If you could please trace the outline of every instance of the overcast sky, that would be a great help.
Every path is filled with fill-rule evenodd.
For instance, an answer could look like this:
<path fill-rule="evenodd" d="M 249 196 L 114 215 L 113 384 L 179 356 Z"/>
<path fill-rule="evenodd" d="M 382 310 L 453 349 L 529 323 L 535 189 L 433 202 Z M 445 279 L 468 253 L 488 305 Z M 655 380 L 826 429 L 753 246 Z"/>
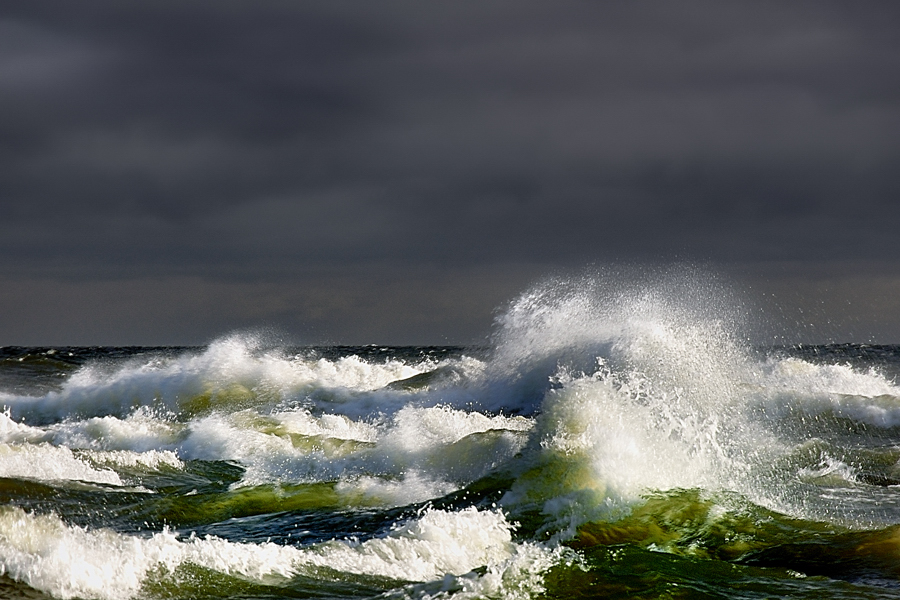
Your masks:
<path fill-rule="evenodd" d="M 542 276 L 590 265 L 686 262 L 705 265 L 787 324 L 786 341 L 900 342 L 900 10 L 898 2 L 759 1 L 603 2 L 458 0 L 443 2 L 156 0 L 152 2 L 4 0 L 0 3 L 0 345 L 195 344 L 242 328 L 271 327 L 295 343 L 469 343 L 483 341 L 499 308 Z"/>

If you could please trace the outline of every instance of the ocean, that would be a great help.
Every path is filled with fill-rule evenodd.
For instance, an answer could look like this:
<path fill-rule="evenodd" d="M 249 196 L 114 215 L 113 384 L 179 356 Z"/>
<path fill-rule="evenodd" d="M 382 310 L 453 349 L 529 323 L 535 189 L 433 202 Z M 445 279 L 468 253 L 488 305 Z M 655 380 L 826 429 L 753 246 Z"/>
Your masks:
<path fill-rule="evenodd" d="M 688 282 L 607 286 L 595 282 L 556 280 L 531 288 L 497 313 L 496 328 L 484 344 L 462 347 L 294 346 L 262 334 L 228 334 L 203 347 L 5 347 L 0 350 L 0 593 L 3 598 L 692 598 L 900 598 L 900 346 L 851 344 L 799 345 L 786 338 L 761 344 L 746 333 L 760 317 L 723 289 Z"/>

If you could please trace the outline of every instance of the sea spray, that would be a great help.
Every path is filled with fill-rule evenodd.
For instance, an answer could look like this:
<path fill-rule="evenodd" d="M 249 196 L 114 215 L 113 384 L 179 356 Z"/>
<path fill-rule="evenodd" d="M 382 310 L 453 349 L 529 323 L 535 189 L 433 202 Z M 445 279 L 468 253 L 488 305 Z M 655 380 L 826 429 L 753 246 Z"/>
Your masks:
<path fill-rule="evenodd" d="M 516 370 L 523 377 L 545 378 L 536 429 L 523 464 L 528 465 L 504 499 L 505 507 L 539 509 L 549 519 L 542 529 L 563 537 L 574 535 L 575 527 L 588 520 L 622 517 L 646 492 L 679 488 L 733 489 L 747 474 L 755 457 L 751 445 L 759 439 L 744 417 L 740 387 L 751 360 L 749 352 L 738 343 L 733 305 L 712 312 L 709 300 L 700 303 L 696 286 L 669 277 L 652 287 L 623 291 L 618 281 L 600 282 L 595 279 L 547 283 L 522 296 L 501 319 L 495 369 Z"/>
<path fill-rule="evenodd" d="M 0 595 L 109 598 L 270 597 L 510 598 L 578 596 L 659 597 L 693 590 L 715 597 L 900 597 L 896 584 L 900 513 L 900 393 L 890 373 L 900 372 L 900 347 L 759 348 L 746 340 L 747 309 L 726 286 L 696 269 L 638 275 L 609 273 L 549 280 L 527 291 L 500 314 L 490 348 L 278 348 L 247 335 L 230 335 L 201 349 L 2 349 L 0 399 L 9 409 L 0 419 Z M 37 380 L 23 382 L 20 357 Z"/>

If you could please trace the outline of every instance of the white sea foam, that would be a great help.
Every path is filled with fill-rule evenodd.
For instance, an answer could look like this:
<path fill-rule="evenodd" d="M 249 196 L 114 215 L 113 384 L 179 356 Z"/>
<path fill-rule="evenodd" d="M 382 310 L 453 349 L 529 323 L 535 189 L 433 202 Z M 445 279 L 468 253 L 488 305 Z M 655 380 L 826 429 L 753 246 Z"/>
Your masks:
<path fill-rule="evenodd" d="M 755 448 L 768 434 L 752 427 L 745 417 L 740 385 L 751 361 L 735 338 L 733 307 L 720 308 L 696 297 L 695 286 L 678 283 L 648 287 L 639 291 L 598 288 L 594 281 L 540 287 L 518 300 L 500 321 L 506 328 L 501 332 L 494 373 L 509 373 L 506 380 L 525 383 L 533 390 L 545 378 L 536 430 L 522 462 L 519 478 L 502 502 L 513 511 L 538 508 L 548 517 L 547 528 L 565 537 L 586 520 L 614 518 L 624 513 L 648 491 L 687 487 L 735 489 L 757 459 Z"/>
<path fill-rule="evenodd" d="M 243 477 L 233 487 L 283 483 L 340 482 L 339 489 L 348 497 L 365 497 L 369 503 L 405 504 L 444 495 L 494 470 L 512 458 L 522 447 L 534 422 L 527 418 L 498 415 L 490 416 L 443 406 L 423 407 L 408 405 L 393 415 L 362 421 L 339 414 L 313 414 L 304 408 L 260 412 L 251 408 L 230 412 L 216 411 L 182 422 L 169 413 L 139 408 L 126 417 L 108 416 L 73 419 L 38 427 L 22 424 L 0 414 L 0 438 L 14 442 L 20 462 L 40 445 L 43 453 L 81 451 L 83 457 L 95 457 L 91 464 L 117 468 L 117 460 L 125 468 L 142 463 L 150 469 L 163 463 L 179 469 L 183 460 L 233 461 L 245 467 Z M 79 471 L 70 478 L 96 480 Z M 76 465 L 85 464 L 73 457 Z"/>
<path fill-rule="evenodd" d="M 798 465 L 790 456 L 808 437 L 808 423 L 816 422 L 822 431 L 846 431 L 846 420 L 877 427 L 900 427 L 900 387 L 876 370 L 861 371 L 846 365 L 819 365 L 793 358 L 760 359 L 740 339 L 735 305 L 729 300 L 719 306 L 689 278 L 687 286 L 657 284 L 639 289 L 605 287 L 594 280 L 554 282 L 525 294 L 502 316 L 495 361 L 487 369 L 506 403 L 512 397 L 523 412 L 538 412 L 534 433 L 518 469 L 518 478 L 501 503 L 511 512 L 540 510 L 546 517 L 545 529 L 564 539 L 586 520 L 613 519 L 628 512 L 648 492 L 684 488 L 737 492 L 767 508 L 804 518 L 829 518 L 847 525 L 862 521 L 844 511 L 824 509 L 806 484 L 853 483 L 856 476 L 849 464 L 837 458 L 820 465 Z"/>
<path fill-rule="evenodd" d="M 225 415 L 217 413 L 193 420 L 189 425 L 189 433 L 174 449 L 182 459 L 225 460 L 238 462 L 246 468 L 238 487 L 270 483 L 339 481 L 338 491 L 350 496 L 362 495 L 377 503 L 405 504 L 443 495 L 488 473 L 510 459 L 520 450 L 533 423 L 521 417 L 489 416 L 442 407 L 421 408 L 408 406 L 389 419 L 370 423 L 354 421 L 339 415 L 312 416 L 307 410 L 284 411 L 262 416 L 250 410 Z"/>
<path fill-rule="evenodd" d="M 385 444 L 411 454 L 454 443 L 469 435 L 495 430 L 528 432 L 534 424 L 531 420 L 520 417 L 508 417 L 503 415 L 489 416 L 476 412 L 457 410 L 444 406 L 422 408 L 407 405 L 395 415 L 390 429 L 385 436 Z"/>
<path fill-rule="evenodd" d="M 82 368 L 58 391 L 36 398 L 9 398 L 9 412 L 0 415 L 0 477 L 120 486 L 138 470 L 183 469 L 190 460 L 228 461 L 244 468 L 235 488 L 267 484 L 328 482 L 345 504 L 401 506 L 443 496 L 494 472 L 515 479 L 495 510 L 427 510 L 382 535 L 363 541 L 337 539 L 305 547 L 233 542 L 215 537 L 180 537 L 166 530 L 146 538 L 70 526 L 54 515 L 36 515 L 0 506 L 0 573 L 57 597 L 129 598 L 145 594 L 147 583 L 181 576 L 187 564 L 257 583 L 288 586 L 294 577 L 336 579 L 349 575 L 398 580 L 390 595 L 414 597 L 527 598 L 543 590 L 543 573 L 569 556 L 559 543 L 588 520 L 612 520 L 627 513 L 650 492 L 686 488 L 740 493 L 755 503 L 793 515 L 854 523 L 838 510 L 822 510 L 809 490 L 816 486 L 849 487 L 879 478 L 851 453 L 830 452 L 830 440 L 807 441 L 806 430 L 790 430 L 791 418 L 823 417 L 824 424 L 900 427 L 900 387 L 880 373 L 783 357 L 760 361 L 739 338 L 735 305 L 694 284 L 665 279 L 651 286 L 607 286 L 596 281 L 556 281 L 528 292 L 499 317 L 495 351 L 489 360 L 368 362 L 360 358 L 317 359 L 261 350 L 245 337 L 225 338 L 200 353 L 113 366 L 97 364 Z M 537 536 L 548 544 L 515 542 L 510 521 L 520 518 L 531 527 L 536 513 L 544 519 Z M 784 429 L 770 433 L 772 415 Z M 391 387 L 391 382 L 425 374 Z"/>
<path fill-rule="evenodd" d="M 124 418 L 113 416 L 94 417 L 83 420 L 68 420 L 58 424 L 51 424 L 45 428 L 46 435 L 54 444 L 67 446 L 71 448 L 143 452 L 155 450 L 172 450 L 185 437 L 186 425 L 163 416 L 159 416 L 143 408 Z"/>
<path fill-rule="evenodd" d="M 184 464 L 174 452 L 153 450 L 142 452 L 123 451 L 93 451 L 83 454 L 92 464 L 114 468 L 141 468 L 157 470 L 164 466 L 174 469 L 184 469 Z"/>
<path fill-rule="evenodd" d="M 874 369 L 861 371 L 848 365 L 834 364 L 814 364 L 798 358 L 774 358 L 761 365 L 758 377 L 753 380 L 757 401 L 767 415 L 780 418 L 792 413 L 798 413 L 815 416 L 827 413 L 877 427 L 900 427 L 900 386 Z"/>
<path fill-rule="evenodd" d="M 839 459 L 829 456 L 823 456 L 819 464 L 814 467 L 803 467 L 798 470 L 798 477 L 801 481 L 814 483 L 820 485 L 828 485 L 834 487 L 838 487 L 855 483 L 858 483 L 856 470 L 850 465 Z"/>
<path fill-rule="evenodd" d="M 400 506 L 419 503 L 454 492 L 458 489 L 459 485 L 415 469 L 408 469 L 396 478 L 366 475 L 344 477 L 335 487 L 335 491 L 346 498 L 354 498 L 365 505 L 390 506 Z"/>
<path fill-rule="evenodd" d="M 378 435 L 377 429 L 373 424 L 362 421 L 355 421 L 343 415 L 325 414 L 315 417 L 306 410 L 293 410 L 274 413 L 270 416 L 278 424 L 278 429 L 289 435 L 294 434 L 327 438 L 332 439 L 357 441 L 361 442 L 374 443 Z"/>
<path fill-rule="evenodd" d="M 398 360 L 390 360 L 383 363 L 370 363 L 354 355 L 333 360 L 321 359 L 314 361 L 298 359 L 291 361 L 292 372 L 290 377 L 295 382 L 314 382 L 321 387 L 362 391 L 376 390 L 398 380 L 406 379 L 435 367 L 436 363 L 426 362 L 415 367 Z"/>
<path fill-rule="evenodd" d="M 58 598 L 95 598 L 115 600 L 135 597 L 146 579 L 155 570 L 164 569 L 171 573 L 181 564 L 188 562 L 216 567 L 223 572 L 259 579 L 275 576 L 282 579 L 292 576 L 292 550 L 268 544 L 257 546 L 241 546 L 213 539 L 180 541 L 169 531 L 158 533 L 148 539 L 120 534 L 107 530 L 88 530 L 67 525 L 54 515 L 33 515 L 16 508 L 0 507 L 0 573 Z"/>
<path fill-rule="evenodd" d="M 511 527 L 500 512 L 469 509 L 456 512 L 429 510 L 418 518 L 396 526 L 388 535 L 361 542 L 336 540 L 305 548 L 277 545 L 236 543 L 213 537 L 180 539 L 166 530 L 146 539 L 105 530 L 89 530 L 67 525 L 54 515 L 33 515 L 12 507 L 1 507 L 0 512 L 0 573 L 58 598 L 88 597 L 115 600 L 138 596 L 147 579 L 157 574 L 174 573 L 180 565 L 191 564 L 251 581 L 273 585 L 283 584 L 299 574 L 309 577 L 338 573 L 383 577 L 401 581 L 438 582 L 474 588 L 475 576 L 463 577 L 477 567 L 488 567 L 480 588 L 497 590 L 523 574 L 528 582 L 538 578 L 540 573 L 524 572 L 522 564 L 547 569 L 553 561 L 537 557 L 553 555 L 534 546 L 520 546 L 511 540 Z M 522 554 L 527 560 L 513 560 Z"/>
<path fill-rule="evenodd" d="M 57 422 L 65 419 L 113 416 L 123 418 L 142 406 L 175 413 L 200 409 L 231 408 L 269 403 L 324 399 L 326 405 L 355 398 L 355 394 L 379 389 L 394 381 L 417 375 L 436 366 L 431 360 L 412 366 L 399 360 L 373 364 L 352 355 L 335 360 L 289 357 L 277 351 L 262 351 L 253 337 L 231 336 L 214 342 L 199 354 L 187 354 L 172 358 L 135 359 L 123 365 L 89 364 L 79 369 L 63 384 L 62 389 L 37 397 L 1 394 L 0 401 L 16 420 L 24 419 L 31 423 Z"/>
<path fill-rule="evenodd" d="M 427 511 L 422 517 L 400 525 L 384 538 L 376 538 L 358 544 L 341 541 L 329 541 L 303 556 L 301 563 L 351 573 L 373 575 L 408 581 L 424 581 L 442 579 L 446 574 L 461 575 L 477 567 L 505 561 L 515 552 L 515 546 L 511 539 L 511 528 L 501 513 L 492 511 L 479 511 L 472 508 L 456 512 L 435 510 Z"/>
<path fill-rule="evenodd" d="M 152 449 L 159 444 L 155 437 L 152 443 L 147 443 L 145 435 L 135 435 L 133 424 L 112 417 L 96 418 L 81 422 L 69 422 L 44 428 L 33 427 L 12 421 L 8 416 L 0 413 L 0 476 L 47 481 L 77 481 L 116 485 L 123 485 L 115 471 L 116 467 L 142 467 L 154 469 L 163 464 L 176 468 L 182 468 L 183 464 L 172 451 Z M 163 423 L 151 421 L 158 427 L 164 427 Z M 137 429 L 147 429 L 145 423 Z M 86 453 L 84 449 L 96 449 Z M 138 420 L 147 420 L 142 416 Z"/>
<path fill-rule="evenodd" d="M 35 443 L 39 443 L 47 440 L 51 436 L 48 432 L 40 428 L 27 425 L 22 423 L 18 423 L 12 419 L 8 410 L 4 412 L 0 412 L 0 442 L 9 443 L 21 443 L 26 442 Z"/>
<path fill-rule="evenodd" d="M 880 427 L 900 427 L 900 388 L 880 373 L 789 358 L 757 359 L 738 335 L 741 309 L 724 293 L 690 277 L 665 277 L 653 284 L 607 284 L 595 279 L 551 281 L 524 294 L 499 318 L 494 352 L 487 361 L 476 360 L 369 363 L 357 356 L 320 360 L 263 350 L 246 337 L 224 338 L 200 353 L 113 366 L 90 365 L 77 372 L 60 390 L 39 398 L 12 398 L 9 413 L 0 416 L 0 439 L 25 462 L 28 454 L 68 452 L 69 473 L 44 477 L 114 483 L 112 468 L 176 467 L 189 460 L 232 461 L 245 468 L 235 487 L 269 484 L 331 482 L 342 496 L 380 505 L 407 504 L 441 496 L 502 468 L 519 478 L 501 502 L 511 512 L 539 509 L 547 518 L 546 528 L 565 538 L 583 521 L 622 515 L 648 491 L 690 487 L 739 491 L 761 504 L 796 514 L 803 511 L 790 503 L 791 480 L 843 475 L 841 468 L 774 474 L 771 466 L 798 444 L 769 432 L 763 416 L 830 415 Z M 448 366 L 445 378 L 441 372 L 395 386 L 387 384 Z"/>
<path fill-rule="evenodd" d="M 122 486 L 122 481 L 114 471 L 103 468 L 96 468 L 87 461 L 75 456 L 70 449 L 44 444 L 13 445 L 0 443 L 0 477 L 37 480 L 42 481 L 75 481 Z"/>
<path fill-rule="evenodd" d="M 488 566 L 483 573 L 470 572 L 463 575 L 446 575 L 443 580 L 419 584 L 412 584 L 396 592 L 384 595 L 389 598 L 408 598 L 418 600 L 436 598 L 461 600 L 493 598 L 505 600 L 528 600 L 545 591 L 544 575 L 548 569 L 561 563 L 571 564 L 575 560 L 573 554 L 563 547 L 549 548 L 543 545 L 525 543 L 516 546 L 515 552 L 509 559 Z"/>
<path fill-rule="evenodd" d="M 502 505 L 513 511 L 536 508 L 547 515 L 547 529 L 564 538 L 574 535 L 577 526 L 587 521 L 614 519 L 623 515 L 649 491 L 699 487 L 717 489 L 737 486 L 737 478 L 749 468 L 736 459 L 734 449 L 720 439 L 721 424 L 714 416 L 698 417 L 679 405 L 679 398 L 638 394 L 617 383 L 608 372 L 566 380 L 560 388 L 548 392 L 538 419 L 536 435 L 528 449 L 518 479 L 502 500 Z"/>

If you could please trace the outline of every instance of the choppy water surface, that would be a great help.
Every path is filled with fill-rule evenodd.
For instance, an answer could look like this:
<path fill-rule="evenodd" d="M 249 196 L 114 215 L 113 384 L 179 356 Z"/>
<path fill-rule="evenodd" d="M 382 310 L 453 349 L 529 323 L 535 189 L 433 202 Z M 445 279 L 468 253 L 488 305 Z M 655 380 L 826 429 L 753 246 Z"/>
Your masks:
<path fill-rule="evenodd" d="M 524 294 L 502 314 L 490 344 L 480 348 L 378 347 L 293 348 L 273 346 L 251 336 L 228 336 L 201 348 L 0 348 L 0 592 L 0 596 L 20 598 L 376 597 L 393 598 L 769 598 L 900 598 L 900 386 L 900 347 L 849 345 L 758 348 L 742 338 L 740 312 L 709 291 L 662 285 L 604 291 L 589 282 L 553 282 Z"/>

